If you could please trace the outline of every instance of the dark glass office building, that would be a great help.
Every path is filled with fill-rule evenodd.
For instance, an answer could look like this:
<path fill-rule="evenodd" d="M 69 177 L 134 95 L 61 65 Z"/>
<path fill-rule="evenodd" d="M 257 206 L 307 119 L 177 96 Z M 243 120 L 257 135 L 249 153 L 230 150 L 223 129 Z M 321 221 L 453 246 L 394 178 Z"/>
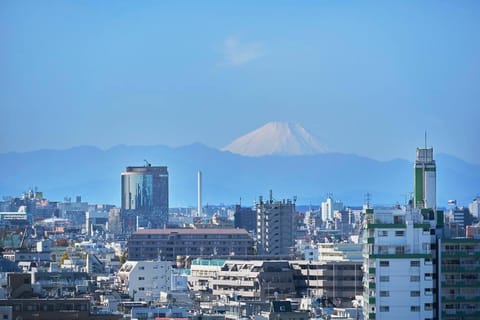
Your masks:
<path fill-rule="evenodd" d="M 146 166 L 136 167 L 127 167 L 125 172 L 121 173 L 122 207 L 121 205 L 123 219 L 124 231 L 129 232 L 134 231 L 137 226 L 147 228 L 163 228 L 168 221 L 169 198 L 168 177 L 168 171 L 166 166 L 152 166 L 148 163 Z"/>

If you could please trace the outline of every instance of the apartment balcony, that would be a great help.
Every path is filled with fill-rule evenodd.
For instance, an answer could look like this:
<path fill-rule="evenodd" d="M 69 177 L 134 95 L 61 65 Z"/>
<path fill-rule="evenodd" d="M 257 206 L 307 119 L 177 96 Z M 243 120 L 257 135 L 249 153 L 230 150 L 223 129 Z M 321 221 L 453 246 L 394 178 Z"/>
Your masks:
<path fill-rule="evenodd" d="M 476 251 L 446 251 L 442 252 L 442 258 L 448 258 L 453 257 L 451 258 L 458 257 L 480 257 L 480 252 Z"/>
<path fill-rule="evenodd" d="M 213 285 L 223 286 L 240 287 L 254 287 L 255 281 L 251 280 L 227 280 L 216 279 L 212 280 L 212 282 Z"/>
<path fill-rule="evenodd" d="M 442 318 L 447 319 L 455 319 L 455 320 L 459 319 L 459 317 L 462 319 L 476 319 L 474 320 L 480 319 L 480 311 L 473 310 L 471 311 L 459 311 L 455 309 L 451 309 L 447 310 L 443 310 L 442 313 Z"/>
<path fill-rule="evenodd" d="M 367 225 L 367 229 L 399 229 L 406 228 L 406 224 L 404 223 L 383 223 L 377 222 L 375 223 L 368 223 Z"/>
<path fill-rule="evenodd" d="M 248 291 L 246 290 L 239 290 L 236 288 L 218 288 L 220 289 L 215 289 L 213 290 L 213 294 L 218 296 L 220 295 L 224 295 L 228 296 L 232 294 L 238 295 L 239 296 L 243 298 L 252 298 L 250 299 L 256 298 L 260 298 L 261 296 L 261 292 L 257 290 Z"/>
<path fill-rule="evenodd" d="M 441 268 L 442 272 L 457 273 L 480 273 L 480 266 L 466 266 L 446 265 L 442 265 Z"/>
<path fill-rule="evenodd" d="M 480 302 L 480 296 L 465 296 L 449 295 L 445 295 L 447 296 L 442 296 L 442 302 L 445 303 L 459 303 L 463 302 L 467 303 Z"/>
<path fill-rule="evenodd" d="M 445 280 L 440 283 L 442 283 L 442 287 L 448 288 L 452 288 L 459 287 L 459 288 L 464 287 L 473 287 L 477 288 L 480 287 L 480 281 L 477 280 L 477 281 L 451 280 Z"/>

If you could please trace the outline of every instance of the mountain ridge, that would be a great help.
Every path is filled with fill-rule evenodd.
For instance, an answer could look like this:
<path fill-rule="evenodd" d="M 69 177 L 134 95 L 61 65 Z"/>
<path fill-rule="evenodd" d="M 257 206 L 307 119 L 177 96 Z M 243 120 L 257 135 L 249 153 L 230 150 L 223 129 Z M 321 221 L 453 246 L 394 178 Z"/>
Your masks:
<path fill-rule="evenodd" d="M 149 146 L 133 146 L 119 145 L 107 149 L 76 147 L 64 150 L 44 150 L 21 153 L 5 153 L 0 155 L 0 196 L 16 196 L 36 185 L 50 200 L 61 200 L 67 196 L 81 195 L 86 200 L 93 203 L 107 203 L 120 205 L 120 174 L 128 166 L 143 165 L 146 158 L 153 165 L 168 165 L 170 180 L 170 202 L 172 206 L 194 206 L 196 202 L 196 172 L 202 169 L 204 186 L 204 203 L 223 203 L 232 204 L 240 202 L 250 204 L 261 195 L 266 195 L 271 188 L 276 198 L 291 198 L 296 195 L 299 204 L 320 203 L 328 193 L 333 193 L 335 198 L 349 205 L 363 205 L 363 196 L 368 192 L 373 195 L 372 204 L 388 204 L 403 203 L 405 194 L 413 189 L 413 162 L 402 159 L 395 159 L 387 161 L 376 160 L 360 155 L 336 153 L 326 153 L 314 155 L 249 157 L 215 149 L 199 143 L 185 146 L 171 147 L 161 145 Z M 465 205 L 480 191 L 480 165 L 471 164 L 448 155 L 439 154 L 435 156 L 437 163 L 437 187 L 439 207 L 449 199 L 456 199 Z"/>

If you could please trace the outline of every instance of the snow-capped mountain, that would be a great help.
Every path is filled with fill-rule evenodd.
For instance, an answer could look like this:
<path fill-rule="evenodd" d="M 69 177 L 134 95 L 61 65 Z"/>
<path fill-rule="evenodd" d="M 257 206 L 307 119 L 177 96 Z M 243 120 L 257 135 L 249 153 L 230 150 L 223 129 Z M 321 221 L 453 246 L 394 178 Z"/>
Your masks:
<path fill-rule="evenodd" d="M 300 125 L 292 123 L 276 122 L 269 122 L 263 126 L 243 136 L 238 138 L 222 149 L 222 150 L 246 156 L 284 155 L 307 155 L 323 153 L 327 150 L 316 138 Z"/>

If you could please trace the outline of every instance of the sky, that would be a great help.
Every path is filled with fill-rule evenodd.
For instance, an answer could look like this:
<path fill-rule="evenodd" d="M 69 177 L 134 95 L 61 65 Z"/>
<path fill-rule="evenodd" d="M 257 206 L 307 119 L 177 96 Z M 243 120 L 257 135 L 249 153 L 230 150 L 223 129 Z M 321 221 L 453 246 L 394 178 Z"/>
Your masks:
<path fill-rule="evenodd" d="M 287 121 L 300 124 L 313 134 L 331 151 L 357 154 L 381 160 L 400 158 L 413 160 L 416 146 L 424 146 L 424 132 L 428 131 L 428 144 L 438 152 L 451 154 L 473 163 L 480 163 L 480 2 L 459 0 L 443 1 L 235 1 L 15 1 L 1 0 L 0 8 L 0 153 L 29 151 L 47 148 L 62 149 L 80 145 L 91 145 L 106 149 L 119 144 L 179 146 L 199 142 L 217 149 L 270 121 Z"/>

